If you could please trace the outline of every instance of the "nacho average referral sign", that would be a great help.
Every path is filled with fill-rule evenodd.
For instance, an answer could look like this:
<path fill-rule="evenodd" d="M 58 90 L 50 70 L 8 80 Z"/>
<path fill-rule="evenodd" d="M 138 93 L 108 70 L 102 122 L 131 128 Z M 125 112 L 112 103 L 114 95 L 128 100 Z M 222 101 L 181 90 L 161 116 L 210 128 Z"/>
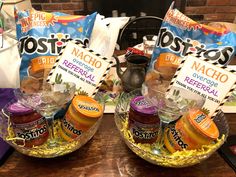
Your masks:
<path fill-rule="evenodd" d="M 209 116 L 211 116 L 219 111 L 220 105 L 221 107 L 228 97 L 232 92 L 236 86 L 236 75 L 234 70 L 230 70 L 223 66 L 221 66 L 207 62 L 209 60 L 202 60 L 192 56 L 188 55 L 188 56 L 184 57 L 172 80 L 172 81 L 168 90 L 171 90 L 172 86 L 182 87 L 190 91 L 198 94 L 205 98 L 205 102 L 203 108 L 209 111 Z"/>
<path fill-rule="evenodd" d="M 72 42 L 69 42 L 59 58 L 57 60 L 53 68 L 50 73 L 47 81 L 51 83 L 72 82 L 76 83 L 76 89 L 81 93 L 86 94 L 89 96 L 93 96 L 96 92 L 110 69 L 112 62 L 104 57 L 102 57 L 98 54 L 95 53 L 91 50 L 82 45 L 78 45 Z"/>

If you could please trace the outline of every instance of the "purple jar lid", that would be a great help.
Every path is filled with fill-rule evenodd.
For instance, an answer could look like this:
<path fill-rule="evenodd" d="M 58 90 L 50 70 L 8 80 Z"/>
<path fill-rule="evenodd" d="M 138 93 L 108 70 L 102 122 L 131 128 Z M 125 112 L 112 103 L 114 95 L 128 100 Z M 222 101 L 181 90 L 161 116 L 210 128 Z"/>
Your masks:
<path fill-rule="evenodd" d="M 149 115 L 153 115 L 156 114 L 157 110 L 154 106 L 150 105 L 150 103 L 149 103 L 145 100 L 144 96 L 138 96 L 134 98 L 131 101 L 130 105 L 133 110 L 138 112 L 141 113 Z"/>
<path fill-rule="evenodd" d="M 11 114 L 16 115 L 22 115 L 29 114 L 33 112 L 34 112 L 34 110 L 30 108 L 24 106 L 18 102 L 14 102 L 16 103 L 13 103 L 7 107 L 7 111 Z"/>

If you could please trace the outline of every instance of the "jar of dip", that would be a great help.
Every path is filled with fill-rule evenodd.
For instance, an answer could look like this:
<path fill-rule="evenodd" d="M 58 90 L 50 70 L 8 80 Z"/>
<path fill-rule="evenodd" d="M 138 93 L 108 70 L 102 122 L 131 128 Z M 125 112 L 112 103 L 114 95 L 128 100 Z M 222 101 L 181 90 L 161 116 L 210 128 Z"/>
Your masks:
<path fill-rule="evenodd" d="M 191 150 L 201 148 L 202 145 L 206 145 L 210 144 L 219 137 L 219 131 L 217 127 L 211 118 L 199 110 L 190 110 L 188 113 L 181 118 L 174 124 L 168 127 L 165 132 L 164 137 L 164 143 L 167 149 L 172 153 L 178 150 L 182 150 L 184 149 Z"/>
<path fill-rule="evenodd" d="M 48 134 L 48 129 L 46 123 L 46 119 L 41 115 L 35 111 L 31 109 L 24 106 L 18 102 L 14 102 L 16 103 L 11 104 L 7 107 L 7 111 L 9 114 L 15 136 L 23 139 L 21 140 L 16 140 L 16 143 L 20 145 L 24 145 L 25 143 L 25 147 L 29 147 L 38 146 L 43 144 L 47 141 L 49 133 Z"/>
<path fill-rule="evenodd" d="M 102 115 L 103 111 L 103 109 L 102 105 L 97 102 L 97 101 L 90 97 L 81 95 L 78 95 L 73 98 L 72 102 L 67 111 L 61 123 L 61 129 L 60 133 L 62 137 L 63 138 L 68 141 L 71 141 L 79 136 L 84 132 L 88 130 L 91 126 L 93 126 Z"/>
<path fill-rule="evenodd" d="M 143 96 L 138 96 L 134 98 L 133 98 L 130 103 L 129 117 L 128 122 L 128 127 L 132 135 L 135 142 L 138 143 L 153 143 L 157 140 L 159 127 L 160 123 L 159 117 L 158 117 L 156 108 L 148 103 Z"/>

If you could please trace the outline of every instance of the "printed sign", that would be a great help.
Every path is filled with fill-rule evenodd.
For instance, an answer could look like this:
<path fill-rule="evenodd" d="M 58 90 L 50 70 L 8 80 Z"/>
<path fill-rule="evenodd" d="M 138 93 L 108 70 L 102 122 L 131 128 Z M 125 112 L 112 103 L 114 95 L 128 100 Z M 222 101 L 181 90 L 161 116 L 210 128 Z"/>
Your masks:
<path fill-rule="evenodd" d="M 56 63 L 50 73 L 47 81 L 51 83 L 72 82 L 76 83 L 77 94 L 84 94 L 89 96 L 93 96 L 99 88 L 99 87 L 105 78 L 111 67 L 112 63 L 113 62 L 104 57 L 102 57 L 98 54 L 95 53 L 91 50 L 82 45 L 78 45 L 72 42 L 69 42 L 62 53 L 61 52 L 61 56 L 57 59 Z"/>
<path fill-rule="evenodd" d="M 202 97 L 205 98 L 205 102 L 203 106 L 203 110 L 210 116 L 218 112 L 220 108 L 227 99 L 232 93 L 232 92 L 236 86 L 236 71 L 228 69 L 227 67 L 221 66 L 215 63 L 209 63 L 208 60 L 202 60 L 192 56 L 188 55 L 189 56 L 184 57 L 172 80 L 172 81 L 168 90 L 169 92 L 174 86 L 179 87 L 186 89 L 191 92 L 196 93 Z"/>

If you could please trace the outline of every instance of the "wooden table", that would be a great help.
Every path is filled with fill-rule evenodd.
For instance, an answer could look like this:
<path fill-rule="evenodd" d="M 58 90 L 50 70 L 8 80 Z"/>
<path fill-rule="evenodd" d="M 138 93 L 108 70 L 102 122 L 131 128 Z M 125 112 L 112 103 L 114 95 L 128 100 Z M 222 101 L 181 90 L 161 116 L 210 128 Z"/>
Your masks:
<path fill-rule="evenodd" d="M 90 141 L 80 149 L 68 155 L 52 159 L 41 159 L 29 157 L 21 154 L 16 151 L 10 156 L 3 166 L 0 167 L 0 177 L 12 177 L 10 176 L 25 177 L 45 176 L 54 177 L 91 177 L 124 177 L 132 176 L 135 177 L 153 177 L 157 176 L 176 177 L 180 176 L 183 177 L 223 177 L 221 176 L 230 177 L 235 177 L 236 175 L 232 168 L 231 168 L 217 152 L 213 154 L 210 158 L 195 166 L 177 169 L 160 167 L 149 163 L 135 155 L 125 144 L 122 140 L 117 129 L 116 128 L 113 114 L 104 114 L 103 121 L 98 131 Z M 230 124 L 230 134 L 236 134 L 236 114 L 225 114 Z"/>

